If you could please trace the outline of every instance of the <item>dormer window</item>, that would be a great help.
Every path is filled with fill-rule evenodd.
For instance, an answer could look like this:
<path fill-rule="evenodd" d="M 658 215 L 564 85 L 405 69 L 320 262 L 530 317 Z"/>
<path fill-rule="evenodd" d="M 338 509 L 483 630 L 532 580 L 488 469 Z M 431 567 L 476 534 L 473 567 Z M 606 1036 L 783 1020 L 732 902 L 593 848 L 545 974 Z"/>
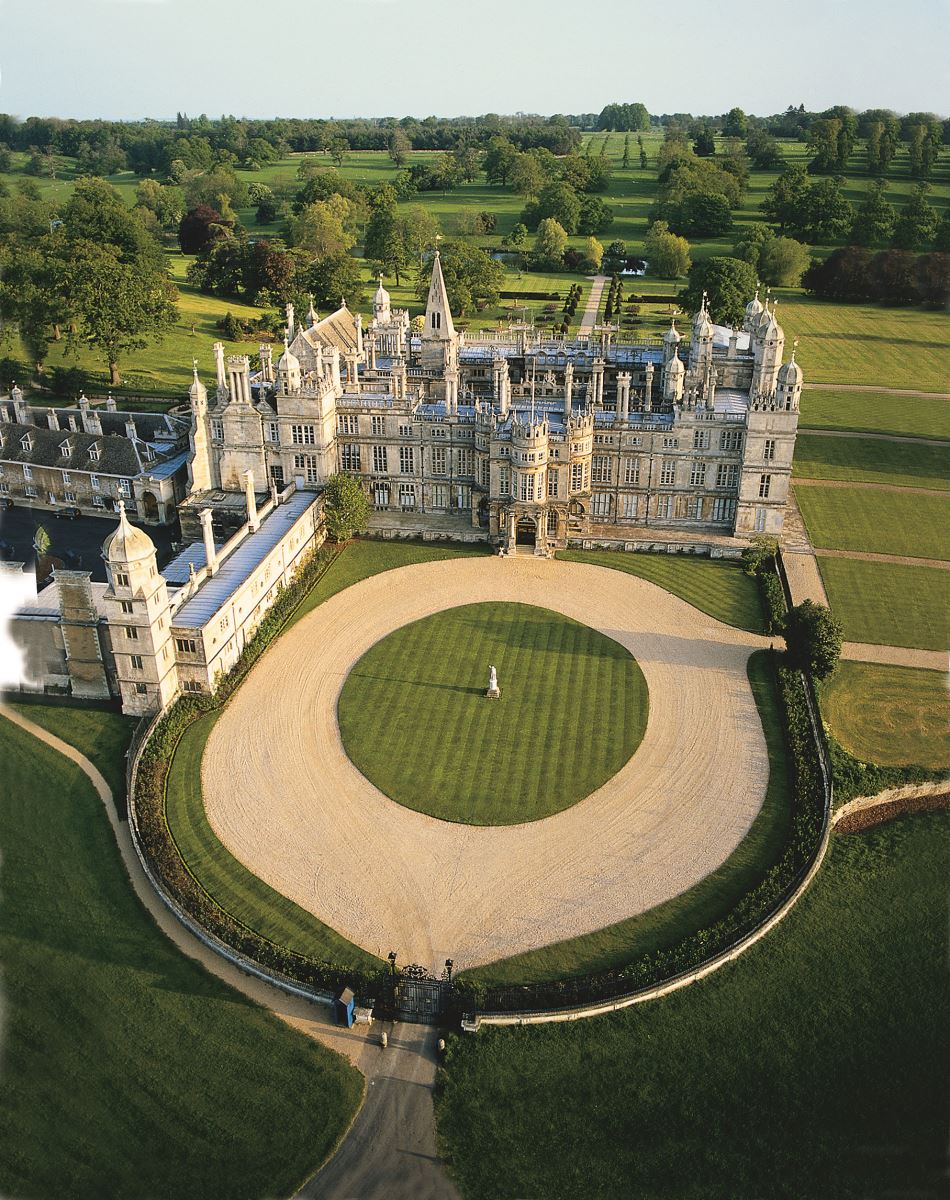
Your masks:
<path fill-rule="evenodd" d="M 60 453 L 62 457 L 66 458 L 70 457 L 72 450 L 71 443 L 67 440 L 60 445 Z"/>
<path fill-rule="evenodd" d="M 89 446 L 88 453 L 89 459 L 94 462 L 98 462 L 100 460 L 101 454 L 100 448 L 96 445 Z"/>
<path fill-rule="evenodd" d="M 31 435 L 27 434 L 20 439 L 20 445 L 22 450 L 29 452 L 31 451 L 33 447 Z"/>

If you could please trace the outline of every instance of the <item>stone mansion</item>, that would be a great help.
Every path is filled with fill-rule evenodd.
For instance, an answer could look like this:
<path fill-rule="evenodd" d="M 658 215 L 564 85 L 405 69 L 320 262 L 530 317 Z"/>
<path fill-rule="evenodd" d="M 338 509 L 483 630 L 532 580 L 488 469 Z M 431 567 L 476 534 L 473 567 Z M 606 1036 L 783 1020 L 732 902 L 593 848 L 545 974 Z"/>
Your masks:
<path fill-rule="evenodd" d="M 232 666 L 281 589 L 324 535 L 321 487 L 337 471 L 360 478 L 372 504 L 370 534 L 382 537 L 448 538 L 492 543 L 501 552 L 549 553 L 574 544 L 736 555 L 753 532 L 781 532 L 799 414 L 803 375 L 794 355 L 783 365 L 784 336 L 769 301 L 750 300 L 741 331 L 714 325 L 705 299 L 685 341 L 673 323 L 664 337 L 624 343 L 608 336 L 546 340 L 528 326 L 466 336 L 456 330 L 436 252 L 422 330 L 414 331 L 407 311 L 394 309 L 381 282 L 367 327 L 345 305 L 321 320 L 312 308 L 300 326 L 288 305 L 285 347 L 275 366 L 268 344 L 261 347 L 259 368 L 215 345 L 216 387 L 211 397 L 195 369 L 189 397 L 185 496 L 178 505 L 183 540 L 177 556 L 159 569 L 152 539 L 125 516 L 134 488 L 115 492 L 120 521 L 103 546 L 108 582 L 96 583 L 84 571 L 56 571 L 53 583 L 16 614 L 11 628 L 24 654 L 27 687 L 101 698 L 118 695 L 127 714 L 160 710 L 182 691 L 209 691 Z M 67 413 L 48 415 L 42 437 L 95 444 L 103 430 L 62 429 Z M 41 436 L 21 404 L 15 413 L 17 438 Z M 175 431 L 168 430 L 168 487 L 177 472 Z M 157 466 L 148 461 L 139 473 L 154 493 Z M 22 570 L 22 564 L 0 563 L 0 571 Z"/>
<path fill-rule="evenodd" d="M 288 308 L 287 342 L 275 368 L 267 345 L 253 374 L 247 357 L 226 358 L 216 344 L 217 384 L 212 400 L 196 374 L 191 391 L 192 424 L 191 495 L 183 506 L 184 522 L 219 493 L 241 493 L 249 472 L 258 487 L 317 489 L 337 470 L 361 478 L 374 510 L 374 528 L 451 529 L 491 541 L 506 550 L 525 543 L 541 553 L 593 539 L 621 544 L 653 531 L 658 537 L 747 536 L 755 532 L 781 532 L 798 420 L 803 374 L 793 355 L 783 366 L 784 335 L 772 306 L 751 299 L 741 331 L 716 327 L 705 302 L 693 320 L 687 342 L 673 325 L 663 337 L 632 343 L 590 338 L 546 341 L 528 327 L 502 332 L 463 334 L 455 330 L 438 254 L 435 254 L 422 332 L 412 333 L 408 312 L 394 309 L 381 282 L 367 328 L 345 306 L 321 321 L 312 310 L 299 327 Z"/>

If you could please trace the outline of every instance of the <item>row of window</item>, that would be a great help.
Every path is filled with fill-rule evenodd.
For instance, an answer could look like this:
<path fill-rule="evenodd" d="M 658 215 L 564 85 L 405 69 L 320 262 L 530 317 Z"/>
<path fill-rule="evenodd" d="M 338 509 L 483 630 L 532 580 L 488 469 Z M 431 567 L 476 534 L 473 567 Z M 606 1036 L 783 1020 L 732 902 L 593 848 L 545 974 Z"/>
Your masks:
<path fill-rule="evenodd" d="M 666 494 L 653 496 L 652 516 L 661 520 L 710 520 L 717 523 L 734 520 L 737 500 L 727 497 L 713 498 L 711 508 L 707 507 L 708 502 L 702 497 Z M 647 497 L 635 494 L 623 494 L 619 499 L 618 519 L 634 520 L 647 515 Z M 611 493 L 594 492 L 591 502 L 591 516 L 601 519 L 609 519 L 613 514 L 614 497 Z"/>
<path fill-rule="evenodd" d="M 130 496 L 132 491 L 131 480 L 123 477 L 116 480 L 116 491 L 123 496 Z M 28 464 L 21 464 L 23 481 L 32 481 L 34 477 L 33 468 Z M 94 489 L 100 489 L 102 486 L 99 475 L 89 474 L 89 485 Z M 68 486 L 74 482 L 70 471 L 62 470 L 61 477 L 63 485 Z M 5 474 L 5 469 L 0 467 L 0 475 Z"/>

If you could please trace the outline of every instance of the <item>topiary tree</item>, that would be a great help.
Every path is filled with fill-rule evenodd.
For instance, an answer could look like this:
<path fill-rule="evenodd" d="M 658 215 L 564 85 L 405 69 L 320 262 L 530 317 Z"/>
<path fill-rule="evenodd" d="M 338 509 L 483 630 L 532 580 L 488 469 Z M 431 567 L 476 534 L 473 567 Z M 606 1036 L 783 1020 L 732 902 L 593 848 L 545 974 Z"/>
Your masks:
<path fill-rule="evenodd" d="M 328 480 L 323 493 L 324 503 L 324 519 L 329 536 L 335 541 L 344 542 L 365 528 L 369 512 L 369 504 L 363 488 L 359 480 L 350 476 L 338 473 L 331 476 Z"/>
<path fill-rule="evenodd" d="M 789 610 L 786 620 L 785 631 L 789 662 L 794 668 L 808 672 L 816 679 L 824 679 L 832 673 L 840 656 L 843 638 L 842 627 L 827 607 L 807 599 Z"/>

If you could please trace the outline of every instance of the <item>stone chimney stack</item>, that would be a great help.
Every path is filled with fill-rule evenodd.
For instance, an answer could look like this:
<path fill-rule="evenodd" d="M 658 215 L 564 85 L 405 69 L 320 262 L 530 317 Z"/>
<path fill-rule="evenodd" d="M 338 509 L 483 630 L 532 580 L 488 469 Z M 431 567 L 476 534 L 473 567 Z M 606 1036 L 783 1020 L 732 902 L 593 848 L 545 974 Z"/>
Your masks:
<path fill-rule="evenodd" d="M 25 402 L 22 390 L 14 384 L 11 390 L 11 398 L 13 404 L 15 419 L 19 424 L 32 424 L 31 416 L 28 405 Z"/>
<path fill-rule="evenodd" d="M 48 408 L 47 412 L 48 428 L 53 431 L 58 431 L 60 428 L 58 416 L 54 408 Z"/>
<path fill-rule="evenodd" d="M 212 530 L 212 509 L 204 509 L 199 512 L 199 519 L 201 524 L 207 564 L 209 574 L 213 576 L 216 572 L 218 567 L 217 557 Z"/>
<path fill-rule="evenodd" d="M 631 385 L 631 374 L 627 372 L 620 372 L 617 377 L 617 404 L 616 421 L 625 423 L 629 417 L 629 405 Z"/>
<path fill-rule="evenodd" d="M 87 433 L 98 435 L 102 435 L 102 430 L 101 421 L 98 412 L 91 408 L 90 401 L 83 393 L 79 398 L 79 405 L 83 430 Z"/>
<path fill-rule="evenodd" d="M 130 418 L 125 422 L 126 437 L 133 441 L 139 440 L 137 429 L 134 419 Z"/>
<path fill-rule="evenodd" d="M 222 342 L 216 342 L 213 347 L 215 359 L 218 397 L 223 398 L 227 388 L 227 383 L 224 359 L 224 347 Z"/>
<path fill-rule="evenodd" d="M 572 401 L 574 374 L 574 368 L 573 363 L 569 361 L 565 366 L 564 381 L 564 415 L 566 420 L 572 415 Z"/>
<path fill-rule="evenodd" d="M 245 492 L 248 520 L 248 525 L 251 532 L 255 532 L 259 528 L 260 522 L 257 509 L 254 485 L 254 476 L 253 471 L 249 470 L 244 473 Z"/>
<path fill-rule="evenodd" d="M 116 401 L 110 392 L 107 398 L 105 406 L 107 411 L 112 412 L 117 411 Z"/>
<path fill-rule="evenodd" d="M 271 383 L 274 382 L 274 372 L 272 354 L 272 349 L 270 343 L 262 343 L 259 348 L 261 379 L 265 382 Z"/>
<path fill-rule="evenodd" d="M 245 404 L 251 404 L 249 368 L 249 358 L 245 355 L 234 355 L 228 357 L 228 369 L 230 397 L 232 403 Z"/>

